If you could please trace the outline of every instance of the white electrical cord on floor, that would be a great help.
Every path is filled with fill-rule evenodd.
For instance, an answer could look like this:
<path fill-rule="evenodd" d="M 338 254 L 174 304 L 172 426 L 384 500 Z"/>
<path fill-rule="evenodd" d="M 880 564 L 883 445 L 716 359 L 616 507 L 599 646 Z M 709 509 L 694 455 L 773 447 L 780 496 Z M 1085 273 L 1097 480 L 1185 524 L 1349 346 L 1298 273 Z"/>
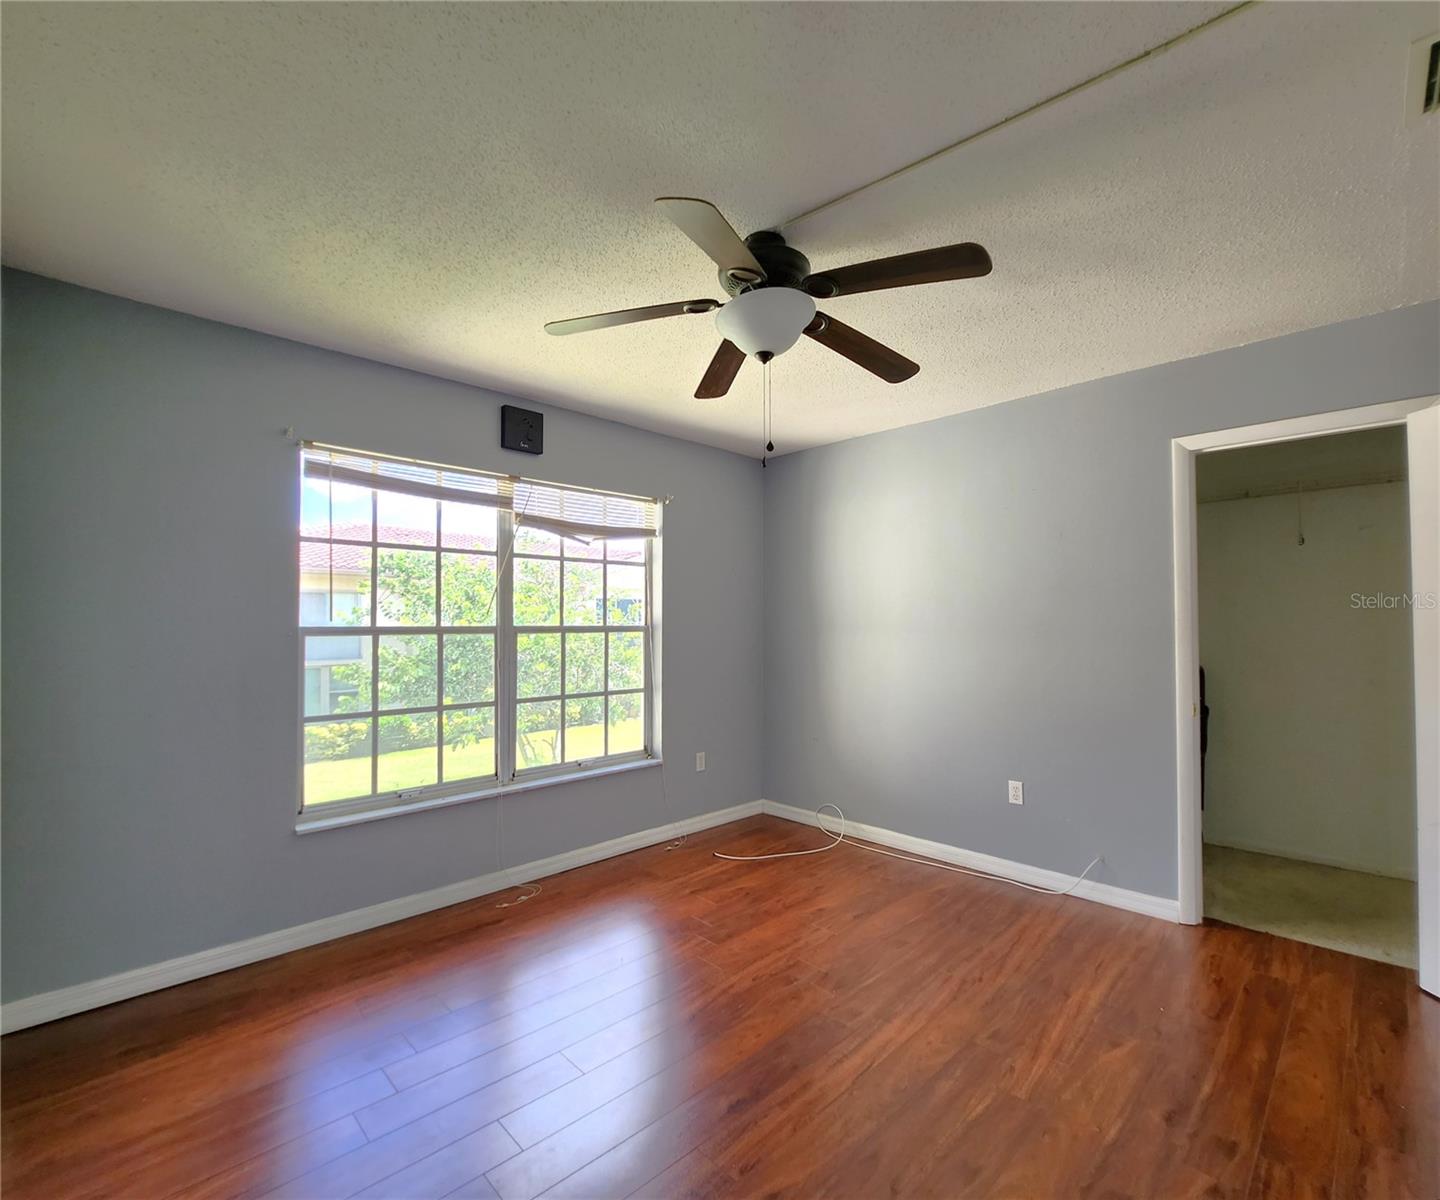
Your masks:
<path fill-rule="evenodd" d="M 1023 889 L 1050 895 L 1064 896 L 1072 893 L 1101 859 L 1097 854 L 1069 887 L 1063 890 L 1047 888 L 985 872 L 928 859 L 910 856 L 884 849 L 848 838 L 845 833 L 846 819 L 838 805 L 827 803 L 818 807 L 815 812 L 817 826 L 835 840 L 824 846 L 803 850 L 754 855 L 736 855 L 714 852 L 714 857 L 725 860 L 741 862 L 769 860 L 810 855 L 830 851 L 843 842 L 855 847 L 900 860 L 1009 884 Z M 833 809 L 839 817 L 840 825 L 838 833 L 825 829 L 820 814 L 826 809 Z"/>

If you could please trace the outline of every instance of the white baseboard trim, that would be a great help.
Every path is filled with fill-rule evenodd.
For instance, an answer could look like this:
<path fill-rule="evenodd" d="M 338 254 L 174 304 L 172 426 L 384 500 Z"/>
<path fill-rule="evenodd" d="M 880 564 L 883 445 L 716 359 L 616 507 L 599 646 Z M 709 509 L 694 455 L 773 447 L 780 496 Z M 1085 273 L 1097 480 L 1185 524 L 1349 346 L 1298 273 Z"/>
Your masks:
<path fill-rule="evenodd" d="M 751 801 L 616 838 L 608 841 L 437 888 L 87 982 L 6 1003 L 0 1011 L 0 1032 L 7 1033 L 148 993 L 497 892 L 515 884 L 545 877 L 666 841 L 680 833 L 696 832 L 761 813 L 761 801 Z"/>
<path fill-rule="evenodd" d="M 1075 882 L 1073 876 L 853 821 L 846 817 L 846 832 L 860 840 L 872 842 L 907 853 L 958 865 L 1019 882 L 1061 890 Z M 1159 897 L 1083 879 L 1071 896 L 1173 922 L 1179 922 L 1179 904 L 1177 899 Z M 815 813 L 795 807 L 763 799 L 760 806 L 764 813 L 811 826 L 816 825 Z"/>

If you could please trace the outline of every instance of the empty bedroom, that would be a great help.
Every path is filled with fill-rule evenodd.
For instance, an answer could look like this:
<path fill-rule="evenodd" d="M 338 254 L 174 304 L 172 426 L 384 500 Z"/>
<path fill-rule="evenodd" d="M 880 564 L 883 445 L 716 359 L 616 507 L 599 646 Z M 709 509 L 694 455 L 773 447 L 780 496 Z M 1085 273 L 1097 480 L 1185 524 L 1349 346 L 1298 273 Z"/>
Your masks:
<path fill-rule="evenodd" d="M 6 1200 L 457 1199 L 1181 1200 L 1190 1197 L 1436 1200 L 1440 1187 L 1440 7 L 1433 3 L 248 2 L 0 0 L 0 1179 Z"/>

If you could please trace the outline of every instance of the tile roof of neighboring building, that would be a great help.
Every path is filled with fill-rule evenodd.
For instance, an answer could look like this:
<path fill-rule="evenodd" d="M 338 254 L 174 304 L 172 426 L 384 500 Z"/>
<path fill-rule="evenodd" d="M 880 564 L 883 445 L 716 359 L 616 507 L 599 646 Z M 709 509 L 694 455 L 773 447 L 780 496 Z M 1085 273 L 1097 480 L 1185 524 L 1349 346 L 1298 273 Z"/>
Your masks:
<path fill-rule="evenodd" d="M 302 571 L 321 573 L 331 571 L 350 574 L 363 574 L 369 572 L 370 550 L 367 546 L 301 541 L 299 548 L 299 563 Z M 447 533 L 445 549 L 494 550 L 493 545 L 487 545 L 480 535 L 467 533 Z M 334 525 L 334 537 L 368 541 L 370 537 L 370 526 L 368 521 Z M 380 525 L 379 541 L 413 544 L 417 531 L 408 527 Z M 300 527 L 301 537 L 327 538 L 330 534 L 330 526 L 322 524 Z M 415 549 L 433 549 L 418 544 Z"/>

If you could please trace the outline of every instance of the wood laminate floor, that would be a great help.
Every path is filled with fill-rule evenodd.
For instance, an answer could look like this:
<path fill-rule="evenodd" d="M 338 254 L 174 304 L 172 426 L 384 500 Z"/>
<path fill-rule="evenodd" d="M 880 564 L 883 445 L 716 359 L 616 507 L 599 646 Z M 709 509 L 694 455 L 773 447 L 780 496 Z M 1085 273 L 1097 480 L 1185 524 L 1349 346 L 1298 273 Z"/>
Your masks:
<path fill-rule="evenodd" d="M 890 1197 L 1436 1197 L 1440 1191 L 1440 1003 L 1419 994 L 1411 971 L 1228 926 L 1181 927 L 1078 900 L 1053 898 L 842 847 L 824 855 L 753 865 L 715 860 L 716 847 L 746 852 L 818 844 L 816 831 L 766 817 L 694 835 L 679 851 L 652 848 L 551 878 L 536 901 L 501 911 L 482 899 L 4 1038 L 3 1187 L 6 1199 L 77 1197 Z"/>

